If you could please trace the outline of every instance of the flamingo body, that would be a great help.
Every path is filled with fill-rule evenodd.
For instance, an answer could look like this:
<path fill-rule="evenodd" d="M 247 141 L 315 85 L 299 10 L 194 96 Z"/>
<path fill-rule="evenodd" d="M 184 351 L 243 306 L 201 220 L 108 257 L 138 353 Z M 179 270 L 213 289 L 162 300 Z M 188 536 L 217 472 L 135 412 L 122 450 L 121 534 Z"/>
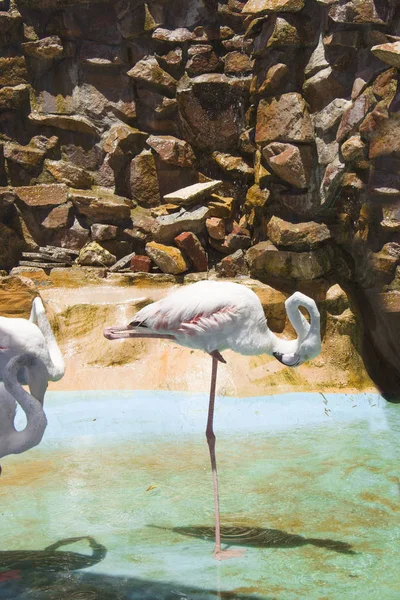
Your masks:
<path fill-rule="evenodd" d="M 165 298 L 143 308 L 136 314 L 131 326 L 136 327 L 144 327 L 151 332 L 172 335 L 180 345 L 205 351 L 209 353 L 215 350 L 222 351 L 229 348 L 241 354 L 259 354 L 260 335 L 267 333 L 263 308 L 256 294 L 244 286 L 229 282 L 202 281 L 186 287 L 182 287 Z"/>
<path fill-rule="evenodd" d="M 317 355 L 321 347 L 319 328 L 319 313 L 313 300 L 298 292 L 292 295 L 285 303 L 288 315 L 298 335 L 297 340 L 286 340 L 278 338 L 268 327 L 261 302 L 255 293 L 243 285 L 231 282 L 201 281 L 194 284 L 180 288 L 163 299 L 146 306 L 137 313 L 130 325 L 133 330 L 172 335 L 180 345 L 210 353 L 229 349 L 244 355 L 258 355 L 264 353 L 284 358 L 280 361 L 287 366 L 296 366 Z M 297 308 L 304 305 L 312 316 L 310 325 Z"/>

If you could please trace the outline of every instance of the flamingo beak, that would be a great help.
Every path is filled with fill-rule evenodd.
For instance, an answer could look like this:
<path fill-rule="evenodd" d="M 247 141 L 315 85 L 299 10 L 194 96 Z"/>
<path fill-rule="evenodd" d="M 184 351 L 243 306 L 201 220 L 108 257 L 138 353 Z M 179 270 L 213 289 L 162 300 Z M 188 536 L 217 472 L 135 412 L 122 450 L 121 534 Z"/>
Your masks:
<path fill-rule="evenodd" d="M 129 325 L 127 326 L 120 327 L 114 326 L 108 327 L 103 330 L 103 334 L 105 338 L 110 340 L 115 339 L 120 339 L 130 337 L 130 332 L 132 329 Z"/>

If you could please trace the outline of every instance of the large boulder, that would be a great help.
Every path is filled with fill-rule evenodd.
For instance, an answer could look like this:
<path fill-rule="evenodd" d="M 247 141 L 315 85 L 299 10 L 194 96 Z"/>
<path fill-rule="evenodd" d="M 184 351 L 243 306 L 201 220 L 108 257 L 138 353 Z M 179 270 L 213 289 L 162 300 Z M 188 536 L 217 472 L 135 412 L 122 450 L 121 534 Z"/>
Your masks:
<path fill-rule="evenodd" d="M 327 249 L 322 248 L 308 252 L 279 251 L 272 243 L 267 241 L 258 243 L 247 251 L 246 257 L 249 267 L 251 275 L 262 279 L 271 278 L 297 280 L 312 280 L 326 275 L 331 269 L 331 265 L 330 254 Z"/>
<path fill-rule="evenodd" d="M 239 137 L 244 124 L 244 113 L 243 109 L 248 95 L 248 82 L 235 78 L 230 78 L 225 75 L 212 73 L 198 76 L 192 79 L 185 77 L 180 80 L 177 90 L 177 98 L 181 125 L 184 136 L 193 146 L 205 151 L 211 151 L 218 150 L 223 152 L 235 150 L 238 144 Z"/>
<path fill-rule="evenodd" d="M 101 188 L 90 190 L 70 190 L 69 196 L 78 214 L 86 217 L 91 224 L 101 222 L 107 224 L 118 224 L 129 220 L 132 203 L 129 199 L 112 194 L 108 189 Z"/>
<path fill-rule="evenodd" d="M 284 247 L 292 249 L 296 251 L 305 251 L 313 249 L 319 246 L 323 243 L 331 239 L 331 235 L 327 226 L 323 223 L 309 222 L 294 224 L 277 217 L 273 216 L 269 222 L 267 228 L 268 237 L 273 244 L 279 247 Z"/>

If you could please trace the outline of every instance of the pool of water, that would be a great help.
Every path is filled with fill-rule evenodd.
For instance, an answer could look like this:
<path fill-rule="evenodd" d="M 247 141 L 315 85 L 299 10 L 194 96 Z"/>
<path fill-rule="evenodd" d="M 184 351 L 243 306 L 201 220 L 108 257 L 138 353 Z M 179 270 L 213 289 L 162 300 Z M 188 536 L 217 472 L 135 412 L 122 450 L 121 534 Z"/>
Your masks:
<path fill-rule="evenodd" d="M 400 599 L 399 507 L 400 493 L 400 407 L 372 394 L 349 395 L 304 393 L 241 399 L 218 397 L 215 422 L 224 546 L 245 548 L 244 556 L 219 563 L 213 559 L 213 502 L 208 450 L 204 435 L 208 398 L 203 394 L 130 391 L 48 393 L 46 400 L 49 424 L 42 445 L 25 454 L 3 458 L 0 485 L 1 544 L 0 549 L 0 600 L 184 600 L 238 599 L 273 600 Z"/>

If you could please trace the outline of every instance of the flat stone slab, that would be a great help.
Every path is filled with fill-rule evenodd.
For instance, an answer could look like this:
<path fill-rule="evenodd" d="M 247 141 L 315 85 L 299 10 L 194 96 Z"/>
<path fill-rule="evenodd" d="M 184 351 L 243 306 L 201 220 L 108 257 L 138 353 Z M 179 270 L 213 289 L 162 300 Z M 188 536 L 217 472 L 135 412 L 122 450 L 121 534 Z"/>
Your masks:
<path fill-rule="evenodd" d="M 39 262 L 46 261 L 51 261 L 57 264 L 60 263 L 64 264 L 65 263 L 72 264 L 72 260 L 66 256 L 63 259 L 53 255 L 51 253 L 35 252 L 22 252 L 22 259 L 29 259 L 29 261 Z"/>
<path fill-rule="evenodd" d="M 69 263 L 58 263 L 53 262 L 49 263 L 44 263 L 32 261 L 26 261 L 23 260 L 19 261 L 19 266 L 32 267 L 40 268 L 45 269 L 49 269 L 57 267 L 58 268 L 70 267 L 72 265 Z"/>
<path fill-rule="evenodd" d="M 371 48 L 371 52 L 379 59 L 388 64 L 397 68 L 400 68 L 400 42 L 396 42 L 377 45 Z"/>
<path fill-rule="evenodd" d="M 206 198 L 219 188 L 222 183 L 222 180 L 214 180 L 209 182 L 193 184 L 193 185 L 186 187 L 165 195 L 164 200 L 175 202 L 182 205 L 188 205 Z"/>
<path fill-rule="evenodd" d="M 126 265 L 129 265 L 131 260 L 135 255 L 137 253 L 133 252 L 118 260 L 114 265 L 112 265 L 109 269 L 110 272 L 115 272 L 126 267 Z"/>

